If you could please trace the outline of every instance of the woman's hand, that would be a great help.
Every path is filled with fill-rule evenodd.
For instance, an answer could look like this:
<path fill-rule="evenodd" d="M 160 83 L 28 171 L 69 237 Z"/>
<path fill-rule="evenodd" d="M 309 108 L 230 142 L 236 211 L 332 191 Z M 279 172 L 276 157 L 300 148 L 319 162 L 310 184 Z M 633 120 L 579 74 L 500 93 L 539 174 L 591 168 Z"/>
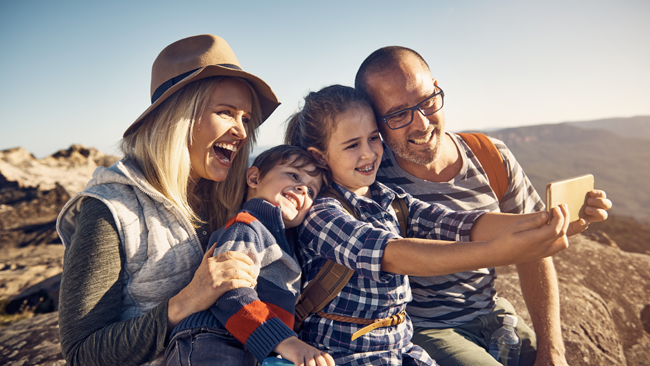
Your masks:
<path fill-rule="evenodd" d="M 191 282 L 176 295 L 169 300 L 168 309 L 168 334 L 181 320 L 194 313 L 207 309 L 215 303 L 221 295 L 228 291 L 238 288 L 255 286 L 257 277 L 259 273 L 259 269 L 247 255 L 234 251 L 222 253 L 215 257 L 213 255 L 216 243 L 206 252 L 200 265 L 196 271 Z"/>

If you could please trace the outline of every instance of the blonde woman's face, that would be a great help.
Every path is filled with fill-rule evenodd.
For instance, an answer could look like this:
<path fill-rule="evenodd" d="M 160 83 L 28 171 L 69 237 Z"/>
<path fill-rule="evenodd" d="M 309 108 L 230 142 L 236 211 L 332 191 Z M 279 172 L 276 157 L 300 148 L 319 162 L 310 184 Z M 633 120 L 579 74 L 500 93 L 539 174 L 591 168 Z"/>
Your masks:
<path fill-rule="evenodd" d="M 193 129 L 193 138 L 189 147 L 191 166 L 191 178 L 197 183 L 201 178 L 219 182 L 225 180 L 229 169 L 239 149 L 242 148 L 247 138 L 246 126 L 251 119 L 252 103 L 251 91 L 244 83 L 235 79 L 225 79 L 215 89 L 211 95 L 205 109 Z"/>

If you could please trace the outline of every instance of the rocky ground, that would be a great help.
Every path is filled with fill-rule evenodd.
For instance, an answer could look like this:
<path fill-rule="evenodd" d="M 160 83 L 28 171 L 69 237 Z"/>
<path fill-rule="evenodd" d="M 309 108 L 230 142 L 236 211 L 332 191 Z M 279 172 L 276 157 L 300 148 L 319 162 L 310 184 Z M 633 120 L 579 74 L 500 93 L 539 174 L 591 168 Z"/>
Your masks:
<path fill-rule="evenodd" d="M 73 194 L 83 189 L 97 166 L 111 166 L 118 158 L 81 145 L 74 145 L 43 159 L 37 159 L 24 149 L 18 148 L 0 151 L 0 328 L 0 365 L 65 365 L 61 352 L 58 337 L 58 286 L 63 263 L 63 248 L 55 229 L 56 218 L 61 208 Z M 8 326 L 17 319 L 24 319 Z"/>
<path fill-rule="evenodd" d="M 570 239 L 570 247 L 553 258 L 558 274 L 561 302 L 562 333 L 566 344 L 568 365 L 650 365 L 650 255 L 625 252 L 616 247 L 593 241 L 582 234 Z M 500 295 L 511 301 L 528 324 L 532 324 L 518 285 L 518 277 L 514 266 L 498 268 L 497 288 Z"/>
<path fill-rule="evenodd" d="M 38 160 L 22 149 L 14 149 L 0 152 L 0 307 L 0 316 L 10 319 L 10 313 L 26 309 L 31 310 L 21 316 L 27 318 L 0 329 L 0 365 L 64 365 L 59 343 L 57 303 L 58 289 L 58 276 L 62 269 L 63 248 L 54 230 L 54 223 L 57 213 L 70 196 L 82 188 L 97 165 L 111 165 L 116 158 L 105 156 L 96 150 L 77 145 L 45 159 Z M 554 256 L 560 284 L 562 327 L 570 365 L 650 365 L 650 227 L 627 218 L 614 218 L 608 226 L 593 224 L 586 234 L 570 238 L 570 248 Z M 518 277 L 514 266 L 498 268 L 497 287 L 501 296 L 508 298 L 530 325 L 530 320 L 518 284 Z"/>

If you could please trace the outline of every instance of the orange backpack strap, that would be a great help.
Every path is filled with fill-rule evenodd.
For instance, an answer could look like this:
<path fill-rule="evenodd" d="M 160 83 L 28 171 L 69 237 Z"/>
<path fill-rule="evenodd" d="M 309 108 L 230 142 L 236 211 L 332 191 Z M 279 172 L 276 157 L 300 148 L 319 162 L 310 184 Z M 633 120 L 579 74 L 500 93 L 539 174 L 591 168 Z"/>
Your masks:
<path fill-rule="evenodd" d="M 467 144 L 476 156 L 486 172 L 490 186 L 495 193 L 499 201 L 501 201 L 508 187 L 508 173 L 500 153 L 492 141 L 486 135 L 479 133 L 457 133 Z"/>

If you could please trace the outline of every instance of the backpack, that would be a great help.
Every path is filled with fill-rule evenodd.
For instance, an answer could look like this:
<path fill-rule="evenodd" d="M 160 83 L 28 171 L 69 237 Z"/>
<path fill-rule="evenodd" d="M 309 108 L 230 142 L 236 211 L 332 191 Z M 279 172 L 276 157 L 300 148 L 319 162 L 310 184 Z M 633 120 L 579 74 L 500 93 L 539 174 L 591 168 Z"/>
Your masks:
<path fill-rule="evenodd" d="M 508 173 L 500 153 L 492 141 L 486 135 L 479 133 L 457 133 L 467 144 L 480 162 L 488 178 L 489 184 L 492 189 L 495 193 L 499 201 L 501 201 L 508 187 L 509 182 Z"/>
<path fill-rule="evenodd" d="M 328 260 L 315 277 L 301 293 L 296 303 L 294 329 L 297 333 L 301 329 L 303 321 L 311 314 L 319 312 L 336 297 L 354 274 L 354 270 L 332 261 Z M 508 174 L 498 149 L 486 135 L 478 133 L 458 133 L 468 145 L 483 167 L 487 176 L 490 185 L 500 202 L 508 186 Z M 400 227 L 402 237 L 406 237 L 406 233 L 408 218 L 408 208 L 404 200 L 396 196 L 391 205 L 395 211 Z M 339 201 L 346 212 L 358 220 L 359 218 L 351 204 L 337 191 L 330 186 L 321 196 L 330 197 Z"/>

